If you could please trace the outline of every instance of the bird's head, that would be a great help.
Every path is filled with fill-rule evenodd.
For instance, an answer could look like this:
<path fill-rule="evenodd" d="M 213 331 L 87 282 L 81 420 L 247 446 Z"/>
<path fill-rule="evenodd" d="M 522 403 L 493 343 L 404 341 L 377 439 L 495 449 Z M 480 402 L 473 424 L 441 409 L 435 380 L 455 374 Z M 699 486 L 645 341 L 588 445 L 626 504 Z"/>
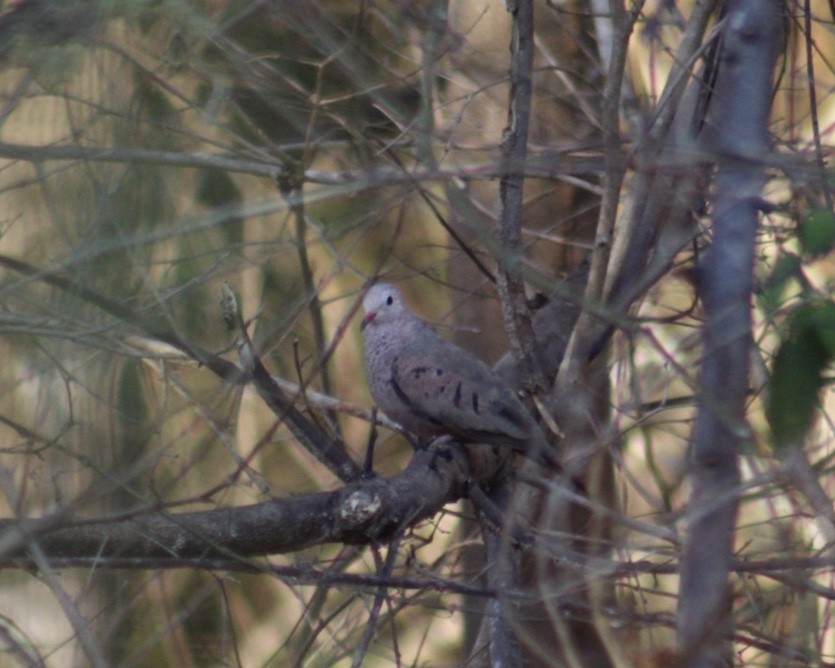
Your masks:
<path fill-rule="evenodd" d="M 407 311 L 400 294 L 395 286 L 388 284 L 378 284 L 370 287 L 363 300 L 363 308 L 365 312 L 361 325 L 363 331 L 373 320 L 377 324 L 395 320 Z"/>

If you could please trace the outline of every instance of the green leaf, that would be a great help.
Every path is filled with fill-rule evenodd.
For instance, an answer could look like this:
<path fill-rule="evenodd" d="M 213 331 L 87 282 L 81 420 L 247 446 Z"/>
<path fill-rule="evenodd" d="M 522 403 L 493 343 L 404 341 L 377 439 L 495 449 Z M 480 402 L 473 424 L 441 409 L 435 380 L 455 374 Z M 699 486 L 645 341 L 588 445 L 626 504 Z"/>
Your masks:
<path fill-rule="evenodd" d="M 775 447 L 780 448 L 796 443 L 803 437 L 811 425 L 817 402 L 817 397 L 821 382 L 819 358 L 816 351 L 810 349 L 808 337 L 801 340 L 795 339 L 785 342 L 779 350 L 775 358 L 771 382 L 770 395 L 766 413 L 774 438 Z"/>
<path fill-rule="evenodd" d="M 811 326 L 814 327 L 815 332 L 821 344 L 826 351 L 830 363 L 835 357 L 835 302 L 827 301 L 819 304 L 814 307 L 809 317 Z"/>
<path fill-rule="evenodd" d="M 813 256 L 828 254 L 835 246 L 835 212 L 827 209 L 819 209 L 809 214 L 799 225 L 799 239 L 801 247 L 804 253 Z"/>
<path fill-rule="evenodd" d="M 818 304 L 806 305 L 795 312 L 789 324 L 789 334 L 778 350 L 773 365 L 769 396 L 766 407 L 766 416 L 773 434 L 775 448 L 779 449 L 799 444 L 812 425 L 818 402 L 818 394 L 823 382 L 823 372 L 833 358 L 835 347 L 833 327 L 835 323 L 835 305 L 829 302 Z"/>

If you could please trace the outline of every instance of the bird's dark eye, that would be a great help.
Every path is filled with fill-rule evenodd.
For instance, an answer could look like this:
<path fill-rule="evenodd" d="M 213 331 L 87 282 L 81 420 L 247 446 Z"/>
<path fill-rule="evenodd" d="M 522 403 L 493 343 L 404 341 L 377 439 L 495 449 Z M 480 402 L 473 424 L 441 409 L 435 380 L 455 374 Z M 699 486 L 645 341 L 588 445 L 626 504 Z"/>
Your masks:
<path fill-rule="evenodd" d="M 393 297 L 390 295 L 389 295 L 386 300 L 386 304 L 388 305 L 392 305 L 393 303 Z"/>

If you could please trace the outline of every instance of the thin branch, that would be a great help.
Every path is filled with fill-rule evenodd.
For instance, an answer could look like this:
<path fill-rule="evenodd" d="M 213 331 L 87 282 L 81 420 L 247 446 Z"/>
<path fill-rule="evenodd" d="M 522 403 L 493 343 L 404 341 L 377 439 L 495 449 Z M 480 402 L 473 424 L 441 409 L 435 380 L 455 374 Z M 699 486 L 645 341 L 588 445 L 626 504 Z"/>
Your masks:
<path fill-rule="evenodd" d="M 88 621 L 83 617 L 76 603 L 66 590 L 57 573 L 50 565 L 46 556 L 37 544 L 32 544 L 29 549 L 34 566 L 39 569 L 41 576 L 57 600 L 66 618 L 71 625 L 89 663 L 94 668 L 106 668 L 108 663 L 102 653 L 98 643 L 91 632 Z"/>
<path fill-rule="evenodd" d="M 620 201 L 621 187 L 625 171 L 622 155 L 620 125 L 620 112 L 623 81 L 630 35 L 633 29 L 635 16 L 631 16 L 625 11 L 620 1 L 609 2 L 611 27 L 615 37 L 611 46 L 601 117 L 604 149 L 604 189 L 595 236 L 584 300 L 588 304 L 603 304 L 605 284 L 609 263 L 615 224 Z M 595 337 L 589 334 L 604 324 L 593 312 L 584 309 L 580 316 L 568 346 L 559 378 L 559 392 L 570 391 L 579 379 L 591 355 L 591 347 L 596 344 Z"/>
<path fill-rule="evenodd" d="M 718 0 L 705 0 L 697 3 L 684 31 L 667 83 L 659 101 L 659 108 L 647 135 L 635 151 L 638 158 L 646 155 L 645 163 L 632 181 L 628 209 L 622 214 L 619 235 L 625 247 L 613 253 L 616 265 L 611 268 L 607 288 L 612 307 L 621 311 L 627 309 L 639 294 L 637 285 L 662 225 L 669 224 L 667 208 L 675 187 L 687 190 L 689 177 L 694 173 L 698 181 L 698 170 L 693 168 L 702 160 L 692 149 L 696 136 L 694 125 L 703 119 L 689 117 L 693 112 L 693 106 L 680 104 L 698 57 L 706 48 L 702 41 Z M 671 174 L 665 167 L 665 156 L 672 152 L 673 156 L 683 150 L 685 156 L 671 159 L 680 168 Z M 682 127 L 676 134 L 681 136 L 675 142 L 673 132 Z M 694 81 L 693 86 L 702 86 L 702 82 Z M 666 152 L 659 158 L 659 149 Z"/>
<path fill-rule="evenodd" d="M 622 92 L 630 36 L 634 27 L 635 15 L 631 16 L 626 12 L 621 2 L 614 1 L 609 3 L 613 40 L 609 58 L 609 67 L 602 99 L 601 127 L 604 150 L 603 192 L 592 254 L 588 282 L 585 295 L 587 301 L 603 303 L 604 283 L 608 266 L 625 165 L 621 155 L 622 145 L 620 126 L 620 115 Z"/>
<path fill-rule="evenodd" d="M 228 285 L 224 284 L 222 303 L 224 321 L 236 331 L 238 353 L 246 377 L 251 379 L 260 396 L 279 418 L 288 420 L 288 426 L 299 441 L 324 465 L 342 480 L 347 482 L 355 480 L 362 476 L 363 471 L 348 454 L 341 440 L 332 438 L 312 421 L 307 419 L 295 406 L 298 394 L 288 398 L 265 367 L 249 336 L 235 294 Z M 324 364 L 328 357 L 327 350 L 322 356 L 319 364 Z"/>
<path fill-rule="evenodd" d="M 816 164 L 819 170 L 821 187 L 827 210 L 832 211 L 834 207 L 831 188 L 828 182 L 826 163 L 821 140 L 814 66 L 814 46 L 812 28 L 812 12 L 810 0 L 805 0 L 803 12 L 804 16 L 804 28 L 806 52 L 806 61 L 811 121 L 812 125 L 812 133 L 816 157 Z"/>
<path fill-rule="evenodd" d="M 154 319 L 145 319 L 132 310 L 94 291 L 49 270 L 43 270 L 28 263 L 0 254 L 0 265 L 12 270 L 33 280 L 45 283 L 82 299 L 121 321 L 134 327 L 150 336 L 179 350 L 206 367 L 223 379 L 234 382 L 241 382 L 241 371 L 236 365 L 185 340 L 177 333 Z"/>
<path fill-rule="evenodd" d="M 479 258 L 477 254 L 443 215 L 428 192 L 418 174 L 413 180 L 414 186 L 424 202 L 430 209 L 438 222 L 456 243 L 461 250 L 487 279 L 494 284 L 496 280 L 492 273 Z M 412 175 L 406 169 L 402 161 L 394 151 L 389 151 L 388 155 L 397 166 L 401 167 L 403 175 Z M 452 200 L 458 190 L 448 185 L 447 190 L 447 197 Z M 444 183 L 449 184 L 450 179 L 446 179 Z M 434 163 L 432 169 L 435 169 Z"/>
<path fill-rule="evenodd" d="M 389 595 L 388 589 L 385 585 L 377 588 L 368 621 L 355 651 L 352 662 L 352 668 L 361 668 L 372 640 L 378 629 L 380 611 L 383 604 Z M 396 562 L 400 540 L 400 536 L 389 543 L 386 559 L 383 563 L 375 547 L 374 555 L 377 571 L 384 578 L 390 578 Z"/>
<path fill-rule="evenodd" d="M 235 173 L 266 177 L 274 181 L 286 174 L 286 165 L 278 160 L 250 160 L 219 153 L 184 152 L 122 147 L 99 148 L 71 144 L 35 146 L 0 142 L 0 158 L 38 163 L 48 161 L 67 161 L 136 164 L 202 169 L 218 169 Z M 408 172 L 399 167 L 376 166 L 368 169 L 347 170 L 327 170 L 308 168 L 303 171 L 303 182 L 326 186 L 348 186 L 344 193 L 352 195 L 364 190 L 394 185 L 407 185 L 416 181 L 447 181 L 451 179 L 468 179 L 493 180 L 507 174 L 507 167 L 492 161 L 460 165 L 453 169 L 418 169 Z M 599 146 L 586 144 L 569 144 L 548 148 L 549 159 L 532 159 L 512 166 L 515 172 L 530 177 L 559 179 L 564 175 L 584 176 L 597 171 L 600 165 Z M 594 185 L 585 183 L 580 179 L 571 182 L 596 193 Z M 558 154 L 560 159 L 557 164 L 552 158 Z"/>
<path fill-rule="evenodd" d="M 309 258 L 306 235 L 307 227 L 303 183 L 299 178 L 292 178 L 289 174 L 282 174 L 277 181 L 280 192 L 290 208 L 290 212 L 295 221 L 296 245 L 303 284 L 305 288 L 306 299 L 313 328 L 313 335 L 317 360 L 323 360 L 326 352 L 325 329 L 322 314 L 322 307 Z M 331 394 L 331 386 L 329 368 L 327 364 L 321 363 L 316 368 L 321 378 L 323 391 L 327 394 Z"/>
<path fill-rule="evenodd" d="M 497 281 L 503 319 L 514 358 L 518 366 L 526 389 L 534 394 L 542 391 L 546 385 L 535 356 L 536 347 L 530 313 L 527 305 L 522 269 L 522 224 L 524 200 L 524 175 L 522 167 L 526 162 L 533 89 L 532 73 L 534 57 L 534 0 L 512 0 L 507 6 L 512 18 L 510 93 L 508 113 L 508 125 L 504 132 L 502 144 L 502 162 L 505 168 L 500 184 L 500 195 L 502 206 Z"/>

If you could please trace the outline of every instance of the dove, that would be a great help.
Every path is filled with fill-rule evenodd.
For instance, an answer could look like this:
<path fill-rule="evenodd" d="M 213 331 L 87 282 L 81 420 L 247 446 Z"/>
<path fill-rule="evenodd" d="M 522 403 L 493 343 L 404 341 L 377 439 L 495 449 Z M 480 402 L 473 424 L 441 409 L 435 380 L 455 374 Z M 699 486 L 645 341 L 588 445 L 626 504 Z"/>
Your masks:
<path fill-rule="evenodd" d="M 396 287 L 389 284 L 377 284 L 369 289 L 363 300 L 364 317 L 360 326 L 364 336 L 364 352 L 371 395 L 385 415 L 422 440 L 448 434 L 464 442 L 512 447 L 516 451 L 525 451 L 544 442 L 542 432 L 519 398 L 482 360 L 442 337 L 409 310 Z"/>

